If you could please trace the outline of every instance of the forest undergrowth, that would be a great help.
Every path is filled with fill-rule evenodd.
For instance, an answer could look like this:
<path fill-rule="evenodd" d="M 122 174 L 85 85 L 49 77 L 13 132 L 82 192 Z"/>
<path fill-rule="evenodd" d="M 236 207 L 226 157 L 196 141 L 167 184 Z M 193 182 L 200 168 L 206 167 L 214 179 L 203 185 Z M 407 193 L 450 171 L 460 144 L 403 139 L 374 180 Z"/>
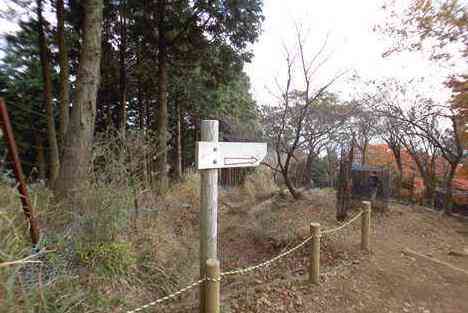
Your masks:
<path fill-rule="evenodd" d="M 79 208 L 63 206 L 42 183 L 29 184 L 29 191 L 41 228 L 41 239 L 39 245 L 32 250 L 17 190 L 6 182 L 0 183 L 0 263 L 22 260 L 33 254 L 37 256 L 13 265 L 0 267 L 0 303 L 0 312 L 106 312 L 119 307 L 132 307 L 153 298 L 163 296 L 198 279 L 199 219 L 199 175 L 193 174 L 185 177 L 183 181 L 173 185 L 163 197 L 158 197 L 150 190 L 129 179 L 128 172 L 114 155 L 113 160 L 101 160 L 99 172 L 107 173 L 94 180 L 80 200 Z M 275 195 L 278 191 L 268 171 L 259 170 L 247 178 L 241 187 L 222 188 L 220 195 L 220 241 L 225 239 L 227 246 L 220 246 L 220 258 L 224 260 L 226 266 L 240 265 L 241 258 L 234 259 L 240 251 L 229 252 L 229 239 L 246 234 L 254 234 L 259 241 L 274 238 L 265 225 L 273 221 L 257 212 L 257 221 L 242 221 L 251 208 Z M 106 154 L 106 149 L 95 152 L 96 160 Z"/>
<path fill-rule="evenodd" d="M 68 213 L 55 204 L 48 189 L 40 184 L 30 185 L 31 197 L 38 211 L 42 229 L 41 245 L 37 249 L 41 256 L 26 261 L 41 261 L 0 267 L 0 312 L 124 312 L 162 297 L 199 279 L 198 257 L 199 205 L 199 177 L 191 174 L 170 189 L 163 199 L 144 189 L 137 192 L 118 184 L 113 185 L 96 183 L 87 195 L 88 211 Z M 403 308 L 409 312 L 450 312 L 462 313 L 466 304 L 461 297 L 451 298 L 448 293 L 462 291 L 465 280 L 442 267 L 405 256 L 398 250 L 407 246 L 423 253 L 430 246 L 430 254 L 463 268 L 467 266 L 465 259 L 446 256 L 451 249 L 463 247 L 463 240 L 457 232 L 467 225 L 414 206 L 392 204 L 387 213 L 374 212 L 371 254 L 359 252 L 360 224 L 356 223 L 332 238 L 322 237 L 321 261 L 323 266 L 322 287 L 305 286 L 302 281 L 307 275 L 307 249 L 303 249 L 267 270 L 229 278 L 222 282 L 222 312 L 306 312 L 341 312 L 344 305 L 349 304 L 349 312 L 374 312 L 379 306 L 385 313 Z M 275 186 L 268 171 L 259 170 L 248 177 L 241 187 L 220 187 L 218 251 L 223 271 L 258 264 L 275 256 L 298 243 L 309 235 L 309 222 L 318 220 L 325 229 L 336 226 L 334 209 L 335 193 L 327 189 L 307 191 L 304 199 L 293 201 L 292 197 Z M 0 240 L 1 263 L 21 259 L 32 253 L 17 193 L 12 186 L 1 184 L 0 189 Z M 162 312 L 193 312 L 197 311 L 198 293 L 196 288 L 171 303 L 157 308 Z M 446 294 L 443 303 L 434 302 L 422 289 Z M 436 282 L 441 279 L 451 290 L 443 291 Z M 415 292 L 413 286 L 417 281 L 423 285 Z M 440 277 L 429 278 L 436 272 Z"/>

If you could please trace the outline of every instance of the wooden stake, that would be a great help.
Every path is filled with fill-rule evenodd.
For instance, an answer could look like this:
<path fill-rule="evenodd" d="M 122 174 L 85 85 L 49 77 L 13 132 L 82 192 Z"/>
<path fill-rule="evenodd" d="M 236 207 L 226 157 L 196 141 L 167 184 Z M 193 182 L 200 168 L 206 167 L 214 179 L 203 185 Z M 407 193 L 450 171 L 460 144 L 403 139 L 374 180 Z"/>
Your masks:
<path fill-rule="evenodd" d="M 206 287 L 205 292 L 206 296 L 205 303 L 206 301 L 205 313 L 220 313 L 220 265 L 218 259 L 210 259 L 206 262 L 207 278 Z"/>
<path fill-rule="evenodd" d="M 321 237 L 320 224 L 318 223 L 310 223 L 310 233 L 313 238 L 312 241 L 310 258 L 309 263 L 309 282 L 313 284 L 320 284 L 320 235 Z"/>
<path fill-rule="evenodd" d="M 202 278 L 206 277 L 206 264 L 209 259 L 217 259 L 217 232 L 218 198 L 218 169 L 206 169 L 200 170 L 201 176 L 201 199 L 200 222 L 200 277 Z M 207 141 L 218 142 L 218 121 L 214 120 L 203 120 L 201 123 L 201 141 Z M 203 313 L 205 308 L 205 299 L 203 285 L 200 290 L 200 313 Z M 213 162 L 217 162 L 215 159 Z"/>
<path fill-rule="evenodd" d="M 362 215 L 361 230 L 361 249 L 367 251 L 369 251 L 370 228 L 371 224 L 371 202 L 367 201 L 363 201 L 363 208 L 364 210 Z"/>
<path fill-rule="evenodd" d="M 12 163 L 14 174 L 18 183 L 18 190 L 20 194 L 20 198 L 22 203 L 23 211 L 29 223 L 29 229 L 32 243 L 35 247 L 39 240 L 39 228 L 36 219 L 34 209 L 31 204 L 28 194 L 27 188 L 25 183 L 20 160 L 18 154 L 17 148 L 8 113 L 6 106 L 2 98 L 0 98 L 0 114 L 2 130 L 8 147 L 10 159 Z"/>

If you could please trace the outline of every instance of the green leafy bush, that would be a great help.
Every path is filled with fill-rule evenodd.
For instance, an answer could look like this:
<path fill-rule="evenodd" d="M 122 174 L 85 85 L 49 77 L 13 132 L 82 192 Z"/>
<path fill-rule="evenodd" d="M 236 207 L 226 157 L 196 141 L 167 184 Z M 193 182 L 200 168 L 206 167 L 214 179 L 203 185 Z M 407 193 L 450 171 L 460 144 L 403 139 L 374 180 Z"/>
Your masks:
<path fill-rule="evenodd" d="M 128 242 L 98 242 L 90 244 L 81 243 L 76 252 L 79 259 L 79 263 L 84 266 L 101 274 L 113 276 L 116 275 L 125 275 L 129 270 L 131 266 L 135 264 L 136 260 L 135 256 L 131 253 L 131 248 Z"/>

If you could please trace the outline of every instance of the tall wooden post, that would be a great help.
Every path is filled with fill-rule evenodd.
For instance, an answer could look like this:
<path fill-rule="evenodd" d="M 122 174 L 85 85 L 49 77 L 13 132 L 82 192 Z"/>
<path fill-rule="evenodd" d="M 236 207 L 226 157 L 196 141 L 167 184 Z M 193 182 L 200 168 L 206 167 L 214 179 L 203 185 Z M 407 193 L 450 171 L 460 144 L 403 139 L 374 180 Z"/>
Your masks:
<path fill-rule="evenodd" d="M 312 244 L 310 253 L 309 268 L 309 282 L 313 284 L 319 284 L 320 280 L 320 239 L 321 233 L 320 228 L 320 224 L 316 223 L 310 223 L 310 231 L 312 238 Z"/>
<path fill-rule="evenodd" d="M 361 226 L 361 249 L 367 251 L 369 251 L 369 238 L 370 234 L 371 212 L 371 202 L 367 201 L 363 201 L 363 210 Z"/>
<path fill-rule="evenodd" d="M 206 262 L 210 259 L 217 259 L 217 229 L 218 201 L 218 169 L 205 169 L 200 170 L 201 176 L 201 198 L 200 221 L 200 278 L 206 277 Z M 201 141 L 205 141 L 218 142 L 218 136 L 219 126 L 217 120 L 203 120 L 201 123 Z M 200 313 L 203 313 L 205 309 L 205 288 L 202 286 L 200 290 Z M 217 160 L 213 160 L 213 163 L 216 164 Z"/>
<path fill-rule="evenodd" d="M 220 262 L 216 259 L 210 259 L 206 262 L 207 278 L 205 292 L 206 297 L 205 302 L 206 307 L 205 308 L 205 313 L 220 313 Z"/>
<path fill-rule="evenodd" d="M 24 213 L 29 223 L 29 229 L 32 243 L 35 247 L 39 240 L 39 229 L 36 220 L 34 209 L 31 204 L 26 186 L 18 153 L 7 109 L 3 99 L 0 97 L 0 110 L 1 126 L 9 152 L 10 159 L 12 163 L 14 174 L 18 183 L 18 191 L 19 191 Z"/>

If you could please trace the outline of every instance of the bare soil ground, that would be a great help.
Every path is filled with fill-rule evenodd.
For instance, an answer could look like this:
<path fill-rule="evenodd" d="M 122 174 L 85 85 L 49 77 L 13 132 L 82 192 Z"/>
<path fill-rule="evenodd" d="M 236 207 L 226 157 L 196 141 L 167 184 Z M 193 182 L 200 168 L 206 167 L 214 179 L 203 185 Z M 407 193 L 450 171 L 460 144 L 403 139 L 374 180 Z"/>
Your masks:
<path fill-rule="evenodd" d="M 221 288 L 223 313 L 258 312 L 311 312 L 336 313 L 340 312 L 397 313 L 468 313 L 468 275 L 425 259 L 404 254 L 402 250 L 407 248 L 448 263 L 468 271 L 468 256 L 451 256 L 450 251 L 461 251 L 468 247 L 468 221 L 440 215 L 422 208 L 396 204 L 391 204 L 386 212 L 373 214 L 372 249 L 371 253 L 360 252 L 360 220 L 336 235 L 322 238 L 322 273 L 320 286 L 312 286 L 307 283 L 307 246 L 271 267 L 250 274 L 224 279 Z M 319 221 L 324 229 L 335 226 L 333 198 L 319 193 L 308 194 L 310 199 L 292 203 L 286 200 L 272 199 L 247 212 L 234 208 L 224 207 L 225 213 L 230 215 L 230 225 L 224 225 L 221 235 L 223 266 L 222 270 L 258 263 L 287 249 L 307 236 L 308 222 Z M 294 227 L 294 241 L 282 240 L 274 232 L 269 235 L 269 229 L 263 229 L 261 241 L 255 228 L 248 225 L 262 218 L 262 211 L 267 216 L 277 216 L 270 228 L 275 229 L 280 221 L 283 227 Z M 198 301 L 195 294 L 183 304 L 175 303 L 166 308 L 173 312 L 197 312 Z M 239 222 L 245 225 L 244 231 L 230 231 L 229 227 L 236 229 Z M 293 221 L 295 215 L 299 220 Z"/>

